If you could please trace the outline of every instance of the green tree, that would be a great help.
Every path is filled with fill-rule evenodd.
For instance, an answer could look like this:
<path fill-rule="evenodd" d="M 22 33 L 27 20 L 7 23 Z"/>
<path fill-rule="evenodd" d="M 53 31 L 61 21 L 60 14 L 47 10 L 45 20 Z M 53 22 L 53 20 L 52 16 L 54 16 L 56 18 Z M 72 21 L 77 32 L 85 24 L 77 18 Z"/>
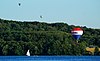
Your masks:
<path fill-rule="evenodd" d="M 8 55 L 8 49 L 9 49 L 8 45 L 5 45 L 2 50 L 3 55 Z"/>
<path fill-rule="evenodd" d="M 95 55 L 100 55 L 99 47 L 95 47 L 94 54 Z"/>

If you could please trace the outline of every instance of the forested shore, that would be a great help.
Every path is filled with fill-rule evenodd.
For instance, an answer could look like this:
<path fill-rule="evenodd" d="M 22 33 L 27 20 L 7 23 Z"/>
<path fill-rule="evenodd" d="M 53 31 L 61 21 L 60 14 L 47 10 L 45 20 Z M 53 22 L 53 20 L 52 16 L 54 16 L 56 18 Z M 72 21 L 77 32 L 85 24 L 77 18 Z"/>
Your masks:
<path fill-rule="evenodd" d="M 31 55 L 100 55 L 100 52 L 96 50 L 95 53 L 97 54 L 94 54 L 87 52 L 85 48 L 90 46 L 92 46 L 90 45 L 95 46 L 99 48 L 100 46 L 100 29 L 87 28 L 86 26 L 81 26 L 69 25 L 66 23 L 53 23 L 37 22 L 38 21 L 30 22 L 26 22 L 16 21 L 0 19 L 0 54 L 1 56 L 14 55 L 18 56 L 19 55 L 25 55 L 28 49 L 30 50 Z M 80 27 L 84 32 L 80 39 L 78 40 L 79 42 L 77 45 L 76 41 L 71 34 L 71 30 L 76 27 Z"/>

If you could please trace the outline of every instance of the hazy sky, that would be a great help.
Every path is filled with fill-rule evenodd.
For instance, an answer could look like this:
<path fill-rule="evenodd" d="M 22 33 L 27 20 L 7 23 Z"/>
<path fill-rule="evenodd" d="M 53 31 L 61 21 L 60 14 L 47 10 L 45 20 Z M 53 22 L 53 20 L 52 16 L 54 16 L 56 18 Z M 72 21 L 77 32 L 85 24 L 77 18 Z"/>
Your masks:
<path fill-rule="evenodd" d="M 51 23 L 58 22 L 62 22 L 67 23 L 73 25 L 88 26 L 86 27 L 99 28 L 100 30 L 100 0 L 0 0 L 0 18 L 10 19 L 21 20 L 34 20 L 32 21 L 36 20 L 44 22 L 53 22 Z M 18 6 L 18 3 L 21 3 L 21 6 Z M 41 15 L 44 17 L 42 18 L 38 17 Z"/>

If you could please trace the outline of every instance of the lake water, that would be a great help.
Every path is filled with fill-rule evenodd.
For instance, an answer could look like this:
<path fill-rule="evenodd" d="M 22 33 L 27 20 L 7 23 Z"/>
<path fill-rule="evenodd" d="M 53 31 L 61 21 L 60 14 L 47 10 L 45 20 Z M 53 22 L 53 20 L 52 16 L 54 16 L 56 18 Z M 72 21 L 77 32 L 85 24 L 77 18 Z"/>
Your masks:
<path fill-rule="evenodd" d="M 30 57 L 26 56 L 0 56 L 0 61 L 100 61 L 100 56 L 28 56 Z"/>

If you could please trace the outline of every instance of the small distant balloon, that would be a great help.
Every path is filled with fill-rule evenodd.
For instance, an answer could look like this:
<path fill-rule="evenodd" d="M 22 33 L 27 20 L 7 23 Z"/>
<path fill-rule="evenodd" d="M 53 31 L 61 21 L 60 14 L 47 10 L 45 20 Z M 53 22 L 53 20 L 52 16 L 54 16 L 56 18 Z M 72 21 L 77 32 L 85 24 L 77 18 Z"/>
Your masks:
<path fill-rule="evenodd" d="M 83 34 L 83 30 L 80 28 L 73 28 L 73 30 L 71 32 L 73 37 L 77 40 L 79 40 L 80 36 Z"/>
<path fill-rule="evenodd" d="M 19 7 L 21 4 L 22 3 L 18 3 Z"/>
<path fill-rule="evenodd" d="M 40 16 L 40 18 L 43 18 L 43 16 Z"/>

